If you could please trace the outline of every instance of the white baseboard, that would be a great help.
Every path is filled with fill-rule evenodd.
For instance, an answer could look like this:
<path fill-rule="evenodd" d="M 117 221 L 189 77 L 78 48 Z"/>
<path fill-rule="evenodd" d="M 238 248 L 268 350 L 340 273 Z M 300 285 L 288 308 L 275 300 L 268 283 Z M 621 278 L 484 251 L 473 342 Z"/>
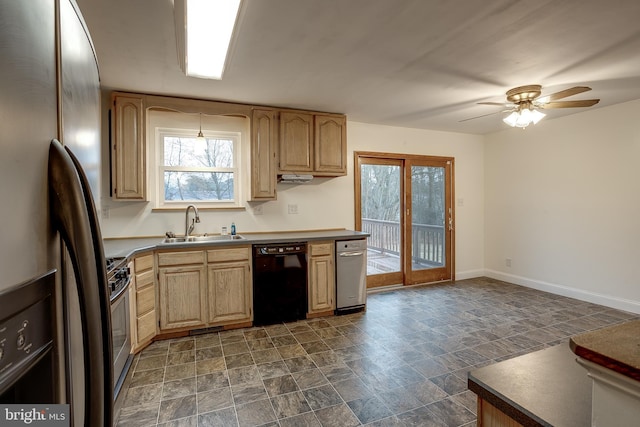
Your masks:
<path fill-rule="evenodd" d="M 484 275 L 491 278 L 535 289 L 584 301 L 601 305 L 637 314 L 640 314 L 640 301 L 629 300 L 603 294 L 591 292 L 562 285 L 555 284 L 537 280 L 489 269 L 485 269 Z"/>
<path fill-rule="evenodd" d="M 484 269 L 479 269 L 475 270 L 461 271 L 456 271 L 455 274 L 455 279 L 458 280 L 462 280 L 475 278 L 482 277 L 486 275 L 486 273 Z"/>

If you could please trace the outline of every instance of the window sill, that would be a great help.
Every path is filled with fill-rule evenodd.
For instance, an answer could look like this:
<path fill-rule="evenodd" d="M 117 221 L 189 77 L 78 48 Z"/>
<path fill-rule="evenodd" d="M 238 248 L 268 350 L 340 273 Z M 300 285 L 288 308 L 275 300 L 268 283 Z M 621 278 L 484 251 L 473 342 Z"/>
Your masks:
<path fill-rule="evenodd" d="M 245 211 L 247 207 L 241 206 L 214 207 L 210 206 L 197 206 L 198 211 L 202 212 L 203 211 Z M 187 206 L 182 207 L 160 207 L 152 208 L 151 212 L 184 212 Z"/>

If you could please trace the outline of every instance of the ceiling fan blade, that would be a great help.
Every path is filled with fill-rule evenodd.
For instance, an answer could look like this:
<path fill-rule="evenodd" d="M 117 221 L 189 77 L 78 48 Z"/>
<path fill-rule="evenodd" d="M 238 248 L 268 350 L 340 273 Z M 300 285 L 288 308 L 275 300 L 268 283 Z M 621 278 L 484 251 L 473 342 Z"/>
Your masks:
<path fill-rule="evenodd" d="M 596 104 L 601 100 L 597 99 L 591 99 L 589 100 L 562 101 L 555 102 L 551 102 L 538 106 L 542 108 L 546 109 L 561 108 L 589 107 Z"/>
<path fill-rule="evenodd" d="M 554 101 L 561 99 L 581 93 L 591 90 L 591 87 L 581 86 L 578 86 L 547 95 L 540 97 L 535 101 L 542 103 L 546 103 Z"/>
<path fill-rule="evenodd" d="M 477 116 L 460 120 L 458 121 L 459 123 L 468 121 L 492 115 L 509 111 L 512 111 L 510 110 L 504 110 L 500 111 L 497 111 L 490 113 Z"/>
<path fill-rule="evenodd" d="M 476 104 L 481 105 L 491 105 L 504 107 L 508 107 L 510 105 L 508 104 L 496 102 L 479 102 Z"/>

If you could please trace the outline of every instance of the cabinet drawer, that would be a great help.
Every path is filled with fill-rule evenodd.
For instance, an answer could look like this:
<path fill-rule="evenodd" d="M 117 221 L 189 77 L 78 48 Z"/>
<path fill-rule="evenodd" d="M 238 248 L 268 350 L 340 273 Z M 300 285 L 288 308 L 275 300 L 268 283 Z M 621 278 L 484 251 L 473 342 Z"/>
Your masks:
<path fill-rule="evenodd" d="M 153 270 L 149 270 L 142 273 L 138 274 L 135 275 L 136 287 L 137 291 L 149 285 L 154 283 L 154 272 Z"/>
<path fill-rule="evenodd" d="M 148 254 L 150 255 L 147 255 L 135 258 L 134 263 L 135 261 L 135 273 L 139 273 L 146 270 L 152 269 L 153 265 L 153 254 Z"/>
<path fill-rule="evenodd" d="M 174 252 L 158 253 L 158 262 L 159 266 L 171 266 L 176 265 L 195 264 L 199 264 L 204 263 L 204 251 L 186 251 L 182 252 Z"/>
<path fill-rule="evenodd" d="M 310 256 L 312 256 L 331 255 L 332 251 L 333 242 L 330 243 L 312 244 L 309 245 L 309 252 Z"/>
<path fill-rule="evenodd" d="M 155 304 L 155 286 L 149 286 L 142 290 L 136 292 L 136 311 L 138 315 L 143 314 L 154 308 Z"/>
<path fill-rule="evenodd" d="M 138 343 L 142 342 L 152 337 L 156 334 L 156 313 L 154 309 L 148 313 L 142 316 L 137 317 L 136 321 L 137 331 L 137 335 Z"/>
<path fill-rule="evenodd" d="M 207 254 L 208 262 L 221 262 L 241 260 L 246 260 L 250 259 L 251 247 L 242 247 L 224 248 L 209 250 L 208 249 Z"/>

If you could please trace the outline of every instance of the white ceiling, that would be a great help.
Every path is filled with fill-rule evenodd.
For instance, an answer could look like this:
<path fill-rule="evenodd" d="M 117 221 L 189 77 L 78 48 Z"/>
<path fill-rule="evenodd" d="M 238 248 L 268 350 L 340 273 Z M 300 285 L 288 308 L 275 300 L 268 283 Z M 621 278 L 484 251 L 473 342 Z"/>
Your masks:
<path fill-rule="evenodd" d="M 566 100 L 598 98 L 602 101 L 591 109 L 640 98 L 640 0 L 244 0 L 234 46 L 222 81 L 196 79 L 184 76 L 178 64 L 173 19 L 173 0 L 77 0 L 91 33 L 97 53 L 104 88 L 345 113 L 351 121 L 480 134 L 506 129 L 499 106 L 476 105 L 477 102 L 503 102 L 506 90 L 521 85 L 542 84 L 544 95 L 581 84 L 594 89 Z M 548 119 L 579 112 L 585 108 L 548 110 Z M 495 114 L 467 121 L 462 120 L 491 113 Z"/>

